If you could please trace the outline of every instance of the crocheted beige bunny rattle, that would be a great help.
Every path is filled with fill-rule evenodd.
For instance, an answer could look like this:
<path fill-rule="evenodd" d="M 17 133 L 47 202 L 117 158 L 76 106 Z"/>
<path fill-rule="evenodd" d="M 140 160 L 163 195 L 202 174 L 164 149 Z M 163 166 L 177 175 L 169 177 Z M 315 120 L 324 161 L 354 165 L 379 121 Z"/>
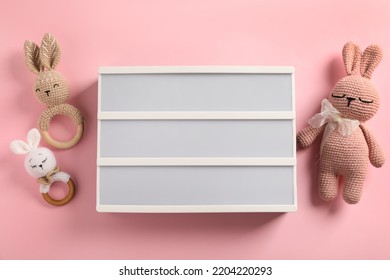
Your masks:
<path fill-rule="evenodd" d="M 72 105 L 64 103 L 69 95 L 69 87 L 64 77 L 58 72 L 54 70 L 60 61 L 61 51 L 59 46 L 55 38 L 50 33 L 46 33 L 43 37 L 40 49 L 33 41 L 25 41 L 24 47 L 25 57 L 25 61 L 29 69 L 35 74 L 37 74 L 37 78 L 33 87 L 37 99 L 48 106 L 41 114 L 38 121 L 38 127 L 44 139 L 52 146 L 61 149 L 67 149 L 77 144 L 81 138 L 84 130 L 83 117 L 80 111 Z M 64 115 L 71 118 L 77 127 L 77 131 L 71 140 L 62 142 L 56 140 L 51 137 L 48 131 L 50 122 L 55 115 Z"/>
<path fill-rule="evenodd" d="M 350 204 L 358 203 L 362 195 L 363 185 L 367 173 L 369 161 L 374 167 L 381 167 L 385 161 L 384 155 L 379 145 L 372 134 L 363 123 L 375 115 L 379 107 L 380 102 L 378 93 L 370 79 L 373 72 L 382 59 L 382 49 L 376 45 L 372 45 L 366 48 L 362 54 L 358 45 L 349 41 L 344 47 L 342 52 L 345 68 L 348 75 L 337 82 L 329 97 L 322 101 L 321 113 L 317 114 L 307 122 L 311 125 L 299 132 L 297 136 L 297 142 L 301 147 L 305 148 L 312 144 L 314 140 L 322 134 L 322 141 L 320 150 L 319 177 L 319 193 L 321 198 L 326 201 L 332 200 L 337 196 L 339 188 L 339 176 L 344 177 L 343 199 Z"/>
<path fill-rule="evenodd" d="M 56 206 L 64 205 L 71 201 L 75 193 L 75 185 L 70 175 L 59 170 L 55 156 L 48 148 L 42 147 L 38 147 L 41 137 L 41 136 L 38 130 L 34 128 L 29 131 L 27 135 L 27 143 L 21 140 L 15 140 L 10 143 L 10 150 L 16 154 L 27 154 L 24 163 L 25 168 L 28 174 L 37 179 L 37 181 L 40 185 L 40 191 L 44 199 L 49 203 Z M 69 191 L 65 197 L 59 200 L 54 199 L 49 194 L 51 184 L 57 181 L 63 182 L 68 185 Z"/>

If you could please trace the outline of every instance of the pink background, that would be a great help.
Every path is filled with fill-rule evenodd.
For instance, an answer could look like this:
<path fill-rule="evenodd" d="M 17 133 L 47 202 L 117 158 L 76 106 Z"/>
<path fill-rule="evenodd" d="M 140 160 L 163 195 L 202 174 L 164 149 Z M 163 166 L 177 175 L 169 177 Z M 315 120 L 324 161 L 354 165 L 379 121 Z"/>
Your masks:
<path fill-rule="evenodd" d="M 367 124 L 375 134 L 389 159 L 390 143 L 387 139 L 390 97 L 390 2 L 386 0 L 378 1 L 335 0 L 315 1 L 194 0 L 72 1 L 37 0 L 33 1 L 2 0 L 0 14 L 0 120 L 1 124 L 0 149 L 0 259 L 390 259 L 390 182 L 389 162 L 381 170 L 370 167 L 362 200 L 357 206 L 346 205 L 340 197 L 331 203 L 324 203 L 317 198 L 316 185 L 317 167 L 314 163 L 318 145 L 298 153 L 298 212 L 283 214 L 266 213 L 252 214 L 102 214 L 95 211 L 95 187 L 97 88 L 98 66 L 145 65 L 293 65 L 296 70 L 297 129 L 303 128 L 307 119 L 319 111 L 321 101 L 329 92 L 336 81 L 345 74 L 341 58 L 341 48 L 345 42 L 352 40 L 364 47 L 372 43 L 380 44 L 384 48 L 385 58 L 374 73 L 373 80 L 382 95 L 382 105 L 376 116 Z M 32 88 L 34 77 L 24 64 L 23 47 L 24 40 L 29 39 L 39 42 L 46 31 L 51 32 L 61 44 L 63 55 L 58 68 L 66 77 L 71 87 L 70 103 L 82 110 L 86 119 L 85 135 L 79 145 L 67 151 L 54 151 L 63 170 L 69 172 L 77 180 L 78 192 L 73 202 L 65 207 L 53 208 L 41 199 L 37 185 L 23 168 L 24 156 L 13 155 L 7 147 L 12 139 L 24 139 L 28 130 L 35 126 L 38 116 L 44 107 L 34 99 Z M 52 133 L 64 137 L 69 135 L 60 132 L 64 128 L 73 128 L 68 120 L 53 123 Z"/>

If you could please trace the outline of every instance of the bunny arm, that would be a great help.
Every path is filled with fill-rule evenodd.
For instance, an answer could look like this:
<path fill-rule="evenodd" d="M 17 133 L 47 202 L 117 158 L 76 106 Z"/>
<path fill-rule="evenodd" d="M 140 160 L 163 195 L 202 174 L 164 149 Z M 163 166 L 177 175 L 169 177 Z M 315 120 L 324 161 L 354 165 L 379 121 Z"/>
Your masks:
<path fill-rule="evenodd" d="M 69 180 L 71 176 L 68 173 L 60 171 L 56 173 L 52 176 L 52 180 L 55 181 L 60 181 L 66 184 Z"/>
<path fill-rule="evenodd" d="M 368 128 L 361 124 L 360 127 L 362 130 L 369 149 L 369 159 L 372 165 L 376 167 L 380 167 L 384 164 L 385 160 L 384 154 L 381 148 L 376 140 L 372 134 L 368 129 Z"/>
<path fill-rule="evenodd" d="M 49 127 L 50 120 L 55 116 L 58 115 L 62 115 L 69 116 L 72 120 L 73 118 L 74 123 L 78 125 L 82 123 L 83 123 L 83 117 L 80 111 L 75 107 L 69 104 L 65 103 L 63 104 L 57 105 L 50 107 L 47 108 L 42 112 L 38 122 L 38 128 L 44 131 L 48 131 Z"/>
<path fill-rule="evenodd" d="M 322 125 L 322 126 L 318 128 L 310 126 L 307 127 L 303 129 L 298 133 L 296 138 L 297 140 L 298 145 L 302 148 L 305 148 L 311 145 L 315 140 L 324 130 L 326 125 Z"/>
<path fill-rule="evenodd" d="M 40 193 L 48 193 L 50 189 L 50 185 L 52 184 L 49 185 L 42 184 L 38 185 L 40 186 Z"/>
<path fill-rule="evenodd" d="M 63 183 L 67 184 L 71 176 L 67 173 L 61 171 L 56 173 L 51 177 L 52 181 L 52 182 L 59 181 L 63 182 Z M 47 185 L 43 184 L 40 184 L 40 192 L 43 193 L 48 193 L 50 189 L 51 184 Z"/>

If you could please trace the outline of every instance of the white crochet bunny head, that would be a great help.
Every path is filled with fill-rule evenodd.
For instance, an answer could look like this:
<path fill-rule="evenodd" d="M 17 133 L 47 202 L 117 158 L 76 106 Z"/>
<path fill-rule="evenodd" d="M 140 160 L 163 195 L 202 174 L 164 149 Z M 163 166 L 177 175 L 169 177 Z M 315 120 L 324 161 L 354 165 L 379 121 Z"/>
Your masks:
<path fill-rule="evenodd" d="M 27 135 L 27 143 L 21 140 L 15 140 L 11 142 L 10 147 L 11 151 L 17 154 L 27 154 L 24 163 L 25 168 L 28 174 L 35 178 L 40 178 L 46 176 L 50 172 L 56 168 L 57 164 L 54 154 L 48 148 L 42 147 L 38 147 L 40 142 L 41 136 L 38 130 L 34 128 L 29 131 Z"/>
<path fill-rule="evenodd" d="M 359 46 L 352 42 L 348 42 L 344 47 L 342 53 L 347 76 L 338 81 L 331 93 L 329 97 L 329 100 L 334 107 L 339 111 L 344 118 L 355 119 L 364 122 L 373 117 L 379 108 L 380 102 L 378 91 L 372 83 L 371 78 L 373 72 L 380 62 L 382 58 L 382 49 L 376 45 L 371 45 L 365 49 L 363 53 L 361 51 Z"/>
<path fill-rule="evenodd" d="M 25 41 L 24 47 L 25 57 L 25 61 L 29 69 L 35 74 L 37 74 L 37 78 L 33 87 L 33 90 L 38 100 L 49 106 L 53 106 L 61 104 L 65 102 L 69 95 L 69 86 L 62 74 L 54 70 L 60 61 L 61 53 L 60 47 L 57 41 L 50 33 L 46 33 L 42 40 L 41 47 L 38 47 L 33 41 Z"/>

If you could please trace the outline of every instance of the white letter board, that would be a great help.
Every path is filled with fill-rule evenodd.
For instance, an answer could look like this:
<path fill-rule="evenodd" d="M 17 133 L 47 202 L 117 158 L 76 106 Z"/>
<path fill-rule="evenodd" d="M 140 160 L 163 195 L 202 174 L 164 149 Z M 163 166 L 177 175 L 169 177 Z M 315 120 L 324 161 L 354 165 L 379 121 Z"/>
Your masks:
<path fill-rule="evenodd" d="M 97 211 L 104 212 L 278 212 L 295 211 L 297 207 L 296 188 L 296 168 L 294 67 L 221 67 L 209 66 L 179 67 L 100 67 L 99 75 L 97 178 Z"/>

